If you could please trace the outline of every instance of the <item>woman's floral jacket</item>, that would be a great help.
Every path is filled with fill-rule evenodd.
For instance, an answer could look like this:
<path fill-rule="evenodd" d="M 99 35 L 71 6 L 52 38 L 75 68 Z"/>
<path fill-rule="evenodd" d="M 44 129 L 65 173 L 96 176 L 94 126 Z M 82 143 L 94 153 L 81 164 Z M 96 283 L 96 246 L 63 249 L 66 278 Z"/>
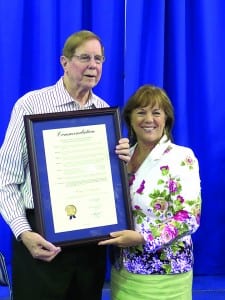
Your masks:
<path fill-rule="evenodd" d="M 135 226 L 135 230 L 141 233 L 144 237 L 146 243 L 143 245 L 123 249 L 123 265 L 128 271 L 139 274 L 173 274 L 186 272 L 192 269 L 193 263 L 193 250 L 191 236 L 199 227 L 200 219 L 201 199 L 200 182 L 198 162 L 192 150 L 188 148 L 176 145 L 170 141 L 164 136 L 147 157 L 135 174 L 130 174 L 129 179 L 131 202 Z M 136 145 L 130 149 L 132 156 Z"/>

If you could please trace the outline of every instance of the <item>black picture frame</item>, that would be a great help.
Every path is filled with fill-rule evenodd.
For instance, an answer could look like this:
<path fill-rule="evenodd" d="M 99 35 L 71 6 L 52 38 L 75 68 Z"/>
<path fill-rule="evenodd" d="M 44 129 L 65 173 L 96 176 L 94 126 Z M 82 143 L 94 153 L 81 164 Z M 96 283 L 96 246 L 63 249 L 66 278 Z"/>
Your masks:
<path fill-rule="evenodd" d="M 121 137 L 120 114 L 118 107 L 107 108 L 29 115 L 24 116 L 25 130 L 27 145 L 35 214 L 38 231 L 45 239 L 59 246 L 97 242 L 109 238 L 110 232 L 133 228 L 133 222 L 130 201 L 126 165 L 115 152 L 115 147 Z M 98 173 L 95 177 L 94 170 Z M 106 150 L 102 154 L 102 148 Z M 80 164 L 78 156 L 82 162 Z"/>

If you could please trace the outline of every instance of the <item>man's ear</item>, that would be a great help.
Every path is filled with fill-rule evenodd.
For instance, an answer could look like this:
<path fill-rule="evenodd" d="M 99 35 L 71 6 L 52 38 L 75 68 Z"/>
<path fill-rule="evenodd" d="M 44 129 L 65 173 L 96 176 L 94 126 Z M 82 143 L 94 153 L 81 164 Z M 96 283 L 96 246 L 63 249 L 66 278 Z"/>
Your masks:
<path fill-rule="evenodd" d="M 67 67 L 68 60 L 65 56 L 60 56 L 60 62 L 62 66 L 62 67 L 65 71 L 66 65 Z"/>

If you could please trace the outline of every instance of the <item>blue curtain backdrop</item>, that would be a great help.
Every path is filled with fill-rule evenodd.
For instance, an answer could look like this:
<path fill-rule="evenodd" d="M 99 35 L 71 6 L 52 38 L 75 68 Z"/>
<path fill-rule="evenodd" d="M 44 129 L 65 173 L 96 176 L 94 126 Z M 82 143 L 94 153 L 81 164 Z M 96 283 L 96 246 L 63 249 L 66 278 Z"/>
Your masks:
<path fill-rule="evenodd" d="M 224 36 L 225 20 L 225 2 L 221 0 L 114 0 L 33 0 L 18 0 L 8 1 L 0 0 L 0 49 L 1 65 L 0 80 L 1 84 L 0 95 L 0 144 L 2 143 L 10 116 L 11 109 L 16 100 L 26 92 L 52 84 L 62 75 L 59 59 L 64 42 L 68 35 L 82 29 L 89 29 L 100 35 L 105 46 L 106 58 L 103 69 L 103 76 L 95 92 L 106 100 L 113 106 L 117 105 L 122 108 L 127 99 L 139 85 L 151 83 L 165 88 L 174 104 L 176 121 L 174 131 L 174 138 L 177 143 L 191 147 L 195 152 L 199 160 L 202 183 L 202 196 L 203 200 L 201 226 L 199 230 L 194 236 L 195 265 L 194 272 L 199 275 L 225 275 L 225 245 L 224 241 L 225 231 L 225 203 L 224 199 L 225 189 L 224 179 L 225 169 L 225 140 L 223 130 L 223 119 L 225 115 L 224 95 L 225 79 L 225 40 Z M 10 230 L 0 218 L 0 247 L 10 263 Z"/>

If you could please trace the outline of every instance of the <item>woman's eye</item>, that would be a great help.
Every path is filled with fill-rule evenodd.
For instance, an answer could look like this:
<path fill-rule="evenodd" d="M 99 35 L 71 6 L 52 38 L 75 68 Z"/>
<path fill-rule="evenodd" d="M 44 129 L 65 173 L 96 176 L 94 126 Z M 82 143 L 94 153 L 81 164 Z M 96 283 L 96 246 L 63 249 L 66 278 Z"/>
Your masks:
<path fill-rule="evenodd" d="M 146 113 L 143 111 L 138 111 L 137 114 L 142 115 Z"/>
<path fill-rule="evenodd" d="M 153 115 L 155 115 L 159 116 L 160 114 L 160 112 L 159 111 L 155 111 L 154 113 L 153 111 Z"/>

